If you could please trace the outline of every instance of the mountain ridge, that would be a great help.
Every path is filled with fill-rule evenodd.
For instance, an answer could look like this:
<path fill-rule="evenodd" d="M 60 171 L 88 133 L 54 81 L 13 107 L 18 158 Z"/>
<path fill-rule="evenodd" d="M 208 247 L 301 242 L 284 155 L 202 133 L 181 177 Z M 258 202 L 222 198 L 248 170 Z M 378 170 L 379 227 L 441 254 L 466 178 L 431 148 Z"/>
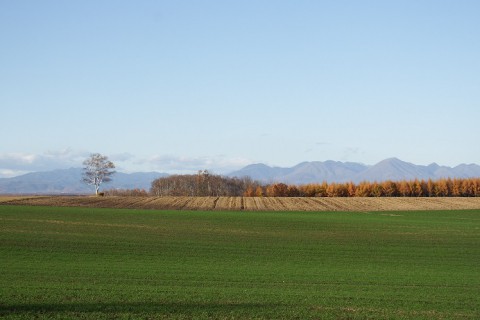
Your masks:
<path fill-rule="evenodd" d="M 416 165 L 412 163 L 403 161 L 397 158 L 393 157 L 381 161 L 376 164 L 371 166 L 353 162 L 344 162 L 328 160 L 323 162 L 319 161 L 307 162 L 303 162 L 288 168 L 275 167 L 274 173 L 271 167 L 264 164 L 259 164 L 251 165 L 231 173 L 227 176 L 234 177 L 239 177 L 248 176 L 253 179 L 261 182 L 268 183 L 280 182 L 294 184 L 300 184 L 328 182 L 350 182 L 358 183 L 362 181 L 375 181 L 379 182 L 389 180 L 405 180 L 422 179 L 426 180 L 430 179 L 434 180 L 444 178 L 467 178 L 480 177 L 480 166 L 475 164 L 461 164 L 454 167 L 441 166 L 434 162 L 428 165 Z M 250 166 L 256 166 L 254 171 Z"/>

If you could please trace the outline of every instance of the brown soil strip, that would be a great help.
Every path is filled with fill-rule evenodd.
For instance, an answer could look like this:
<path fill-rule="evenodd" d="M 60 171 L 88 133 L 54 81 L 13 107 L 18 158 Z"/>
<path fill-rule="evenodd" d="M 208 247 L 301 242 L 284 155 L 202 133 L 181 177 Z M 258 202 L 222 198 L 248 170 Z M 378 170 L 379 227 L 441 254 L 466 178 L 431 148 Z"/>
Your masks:
<path fill-rule="evenodd" d="M 439 210 L 480 209 L 480 198 L 379 198 L 282 198 L 260 197 L 103 197 L 81 196 L 40 196 L 38 197 L 0 197 L 0 205 L 21 205 L 44 206 L 108 208 L 121 208 L 167 210 L 214 210 L 223 211 L 228 210 L 243 211 L 357 211 L 361 212 L 374 211 Z"/>

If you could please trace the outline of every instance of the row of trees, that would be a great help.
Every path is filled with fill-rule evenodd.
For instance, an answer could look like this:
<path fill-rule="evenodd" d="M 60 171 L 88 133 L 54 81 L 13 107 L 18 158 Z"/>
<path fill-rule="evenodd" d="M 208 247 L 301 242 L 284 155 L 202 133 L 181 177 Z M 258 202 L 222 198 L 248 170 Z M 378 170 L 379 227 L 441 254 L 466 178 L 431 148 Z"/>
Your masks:
<path fill-rule="evenodd" d="M 205 170 L 196 175 L 175 175 L 158 179 L 153 182 L 150 192 L 141 189 L 127 190 L 106 190 L 104 195 L 123 196 L 233 196 L 258 197 L 480 197 L 480 178 L 425 180 L 410 180 L 375 182 L 363 182 L 356 184 L 351 182 L 345 183 L 327 183 L 299 185 L 289 185 L 282 183 L 263 185 L 248 178 L 231 178 L 210 174 Z"/>
<path fill-rule="evenodd" d="M 150 194 L 156 196 L 235 196 L 258 197 L 476 197 L 480 196 L 480 178 L 425 180 L 410 180 L 375 182 L 363 182 L 356 184 L 352 182 L 344 183 L 330 183 L 324 182 L 319 184 L 293 185 L 278 183 L 263 185 L 248 178 L 229 178 L 210 174 L 205 170 L 196 175 L 177 175 L 158 179 L 153 182 Z"/>
<path fill-rule="evenodd" d="M 260 189 L 247 188 L 244 196 L 290 197 L 475 197 L 480 196 L 480 178 L 454 179 L 447 178 L 436 180 L 408 180 L 376 182 L 363 182 L 356 184 L 352 182 L 344 183 L 330 183 L 324 182 L 320 184 L 308 184 L 299 186 L 280 183 L 272 184 L 264 186 Z"/>
<path fill-rule="evenodd" d="M 449 178 L 436 180 L 410 180 L 375 182 L 363 182 L 356 184 L 352 182 L 344 183 L 330 183 L 324 182 L 319 184 L 293 185 L 278 183 L 263 185 L 248 178 L 229 178 L 210 174 L 205 170 L 196 175 L 177 175 L 155 180 L 152 184 L 151 195 L 160 196 L 236 196 L 259 197 L 475 197 L 480 196 L 480 178 L 454 179 Z"/>

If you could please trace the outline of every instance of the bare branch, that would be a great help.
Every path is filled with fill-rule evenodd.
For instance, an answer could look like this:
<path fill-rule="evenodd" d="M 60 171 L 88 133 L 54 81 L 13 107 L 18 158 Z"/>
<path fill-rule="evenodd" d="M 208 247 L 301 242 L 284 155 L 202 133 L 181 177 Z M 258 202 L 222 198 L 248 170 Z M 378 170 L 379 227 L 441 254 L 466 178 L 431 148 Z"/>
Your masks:
<path fill-rule="evenodd" d="M 102 183 L 112 181 L 111 177 L 116 171 L 112 170 L 116 167 L 112 162 L 107 159 L 109 158 L 98 153 L 95 153 L 90 155 L 83 163 L 84 166 L 83 169 L 84 170 L 82 180 L 85 183 L 89 185 L 93 185 L 95 189 L 95 193 L 98 195 L 99 188 Z"/>

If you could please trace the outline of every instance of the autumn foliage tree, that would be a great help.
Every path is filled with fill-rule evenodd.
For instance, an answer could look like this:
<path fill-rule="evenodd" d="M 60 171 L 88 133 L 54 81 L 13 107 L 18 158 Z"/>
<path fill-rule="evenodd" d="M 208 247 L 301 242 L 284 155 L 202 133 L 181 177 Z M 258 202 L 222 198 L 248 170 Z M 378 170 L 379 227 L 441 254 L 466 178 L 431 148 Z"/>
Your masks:
<path fill-rule="evenodd" d="M 363 181 L 357 184 L 352 182 L 342 183 L 330 182 L 332 183 L 323 182 L 318 184 L 312 183 L 298 186 L 281 183 L 275 183 L 264 186 L 265 196 L 272 197 L 475 197 L 480 196 L 480 178 L 455 179 L 447 178 L 436 180 L 424 180 L 420 179 L 393 181 L 389 180 L 381 182 L 375 182 Z M 253 192 L 247 192 L 245 196 L 252 196 Z"/>

